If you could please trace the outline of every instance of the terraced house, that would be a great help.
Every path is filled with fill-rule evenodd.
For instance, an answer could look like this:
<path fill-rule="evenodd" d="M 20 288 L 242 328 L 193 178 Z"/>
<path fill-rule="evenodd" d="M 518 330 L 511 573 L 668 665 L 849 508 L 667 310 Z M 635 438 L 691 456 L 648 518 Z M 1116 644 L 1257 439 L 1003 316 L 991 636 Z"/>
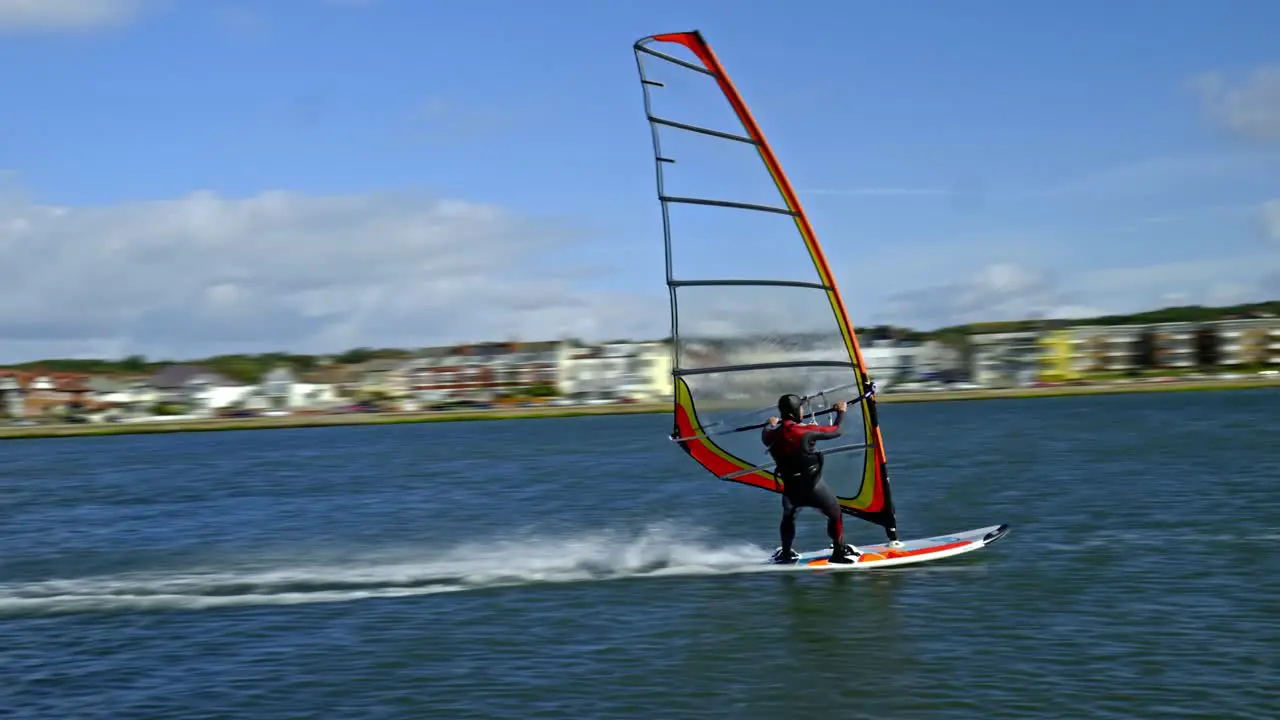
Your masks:
<path fill-rule="evenodd" d="M 409 361 L 397 359 L 375 359 L 360 364 L 354 367 L 343 390 L 349 395 L 398 397 L 403 396 L 410 390 L 409 373 Z"/>
<path fill-rule="evenodd" d="M 9 370 L 0 369 L 0 416 L 18 419 L 80 414 L 89 408 L 89 389 L 87 375 L 75 373 Z"/>
<path fill-rule="evenodd" d="M 562 355 L 567 351 L 567 343 L 562 341 L 486 343 L 427 349 L 406 365 L 409 389 L 421 402 L 491 401 L 501 397 L 522 395 L 537 391 L 546 394 L 558 388 Z"/>
<path fill-rule="evenodd" d="M 228 407 L 240 401 L 252 389 L 246 384 L 232 380 L 207 367 L 198 365 L 170 365 L 161 369 L 150 378 L 149 384 L 155 389 L 158 402 L 180 406 L 187 412 L 195 414 L 209 414 L 220 408 Z"/>
<path fill-rule="evenodd" d="M 1176 373 L 1195 370 L 1220 372 L 1280 365 L 1280 319 L 1269 317 L 1249 317 L 1203 322 L 1178 322 L 1108 326 L 1088 325 L 1027 332 L 973 335 L 969 341 L 975 349 L 974 379 L 981 384 L 991 385 L 1028 382 L 1034 367 L 1034 379 L 1047 382 L 1071 381 L 1093 376 L 1160 370 Z"/>
<path fill-rule="evenodd" d="M 670 397 L 674 391 L 671 375 L 672 360 L 670 344 L 665 342 L 623 342 L 606 343 L 596 346 L 573 347 L 563 356 L 560 374 L 559 391 L 561 395 L 582 400 L 626 400 L 649 401 Z"/>

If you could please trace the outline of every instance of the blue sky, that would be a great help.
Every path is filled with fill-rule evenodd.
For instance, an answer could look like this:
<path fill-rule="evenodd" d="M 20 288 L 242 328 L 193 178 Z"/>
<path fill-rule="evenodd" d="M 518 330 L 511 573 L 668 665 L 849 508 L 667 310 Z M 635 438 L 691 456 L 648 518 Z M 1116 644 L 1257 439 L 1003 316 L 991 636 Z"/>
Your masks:
<path fill-rule="evenodd" d="M 705 33 L 762 125 L 814 222 L 858 324 L 894 321 L 924 326 L 1025 315 L 1137 310 L 1177 302 L 1231 302 L 1280 296 L 1280 202 L 1280 138 L 1280 5 L 1260 1 L 1229 4 L 920 2 L 910 4 L 686 2 L 425 3 L 406 0 L 279 0 L 255 3 L 122 0 L 0 1 L 0 170 L 0 262 L 11 276 L 0 285 L 0 358 L 137 351 L 178 354 L 275 347 L 319 350 L 350 344 L 408 344 L 514 336 L 663 334 L 667 324 L 659 210 L 631 43 L 643 35 L 697 28 Z M 742 256 L 769 258 L 764 240 L 752 237 Z M 689 238 L 686 250 L 704 266 L 713 259 Z M 471 228 L 462 243 L 450 222 Z"/>

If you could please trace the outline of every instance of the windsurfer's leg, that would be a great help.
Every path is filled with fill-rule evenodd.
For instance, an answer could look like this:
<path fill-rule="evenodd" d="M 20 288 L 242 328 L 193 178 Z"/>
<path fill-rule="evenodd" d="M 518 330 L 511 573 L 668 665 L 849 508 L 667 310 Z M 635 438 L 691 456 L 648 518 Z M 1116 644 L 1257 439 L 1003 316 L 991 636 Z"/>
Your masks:
<path fill-rule="evenodd" d="M 831 561 L 839 563 L 851 563 L 856 561 L 852 559 L 857 554 L 857 550 L 844 541 L 842 513 L 839 502 L 832 491 L 820 482 L 813 490 L 813 496 L 814 506 L 821 510 L 827 518 L 827 530 L 832 542 L 832 548 Z"/>
<path fill-rule="evenodd" d="M 780 532 L 782 547 L 782 554 L 787 554 L 791 551 L 796 532 L 795 517 L 798 509 L 789 496 L 783 493 L 782 498 L 782 516 L 780 526 Z"/>
<path fill-rule="evenodd" d="M 813 505 L 827 517 L 827 532 L 835 548 L 844 545 L 842 514 L 839 503 L 834 494 L 824 484 L 818 483 L 813 491 Z"/>

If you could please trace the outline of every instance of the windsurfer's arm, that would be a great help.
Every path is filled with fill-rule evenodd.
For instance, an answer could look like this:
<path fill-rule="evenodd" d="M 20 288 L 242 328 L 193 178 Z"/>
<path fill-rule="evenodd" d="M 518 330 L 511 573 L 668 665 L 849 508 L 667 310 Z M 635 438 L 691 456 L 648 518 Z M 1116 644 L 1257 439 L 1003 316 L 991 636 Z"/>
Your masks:
<path fill-rule="evenodd" d="M 805 426 L 806 431 L 804 436 L 807 447 L 811 449 L 817 441 L 835 439 L 842 435 L 841 425 L 845 416 L 846 404 L 842 402 L 835 405 L 836 417 L 833 425 L 823 426 Z"/>
<path fill-rule="evenodd" d="M 774 435 L 777 429 L 779 420 L 775 417 L 771 417 L 762 430 L 761 439 L 763 444 L 767 446 L 773 445 Z"/>

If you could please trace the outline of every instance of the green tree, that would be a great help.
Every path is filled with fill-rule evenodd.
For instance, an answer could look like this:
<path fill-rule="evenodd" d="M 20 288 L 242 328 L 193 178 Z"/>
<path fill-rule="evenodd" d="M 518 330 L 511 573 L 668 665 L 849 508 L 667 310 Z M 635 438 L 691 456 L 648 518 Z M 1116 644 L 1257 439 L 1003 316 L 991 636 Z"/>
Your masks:
<path fill-rule="evenodd" d="M 122 371 L 132 374 L 144 373 L 147 369 L 147 362 L 145 356 L 135 354 L 127 357 L 121 361 L 119 366 Z"/>
<path fill-rule="evenodd" d="M 208 364 L 212 369 L 230 379 L 246 383 L 256 383 L 265 371 L 265 364 L 259 357 L 239 355 L 213 357 Z"/>

